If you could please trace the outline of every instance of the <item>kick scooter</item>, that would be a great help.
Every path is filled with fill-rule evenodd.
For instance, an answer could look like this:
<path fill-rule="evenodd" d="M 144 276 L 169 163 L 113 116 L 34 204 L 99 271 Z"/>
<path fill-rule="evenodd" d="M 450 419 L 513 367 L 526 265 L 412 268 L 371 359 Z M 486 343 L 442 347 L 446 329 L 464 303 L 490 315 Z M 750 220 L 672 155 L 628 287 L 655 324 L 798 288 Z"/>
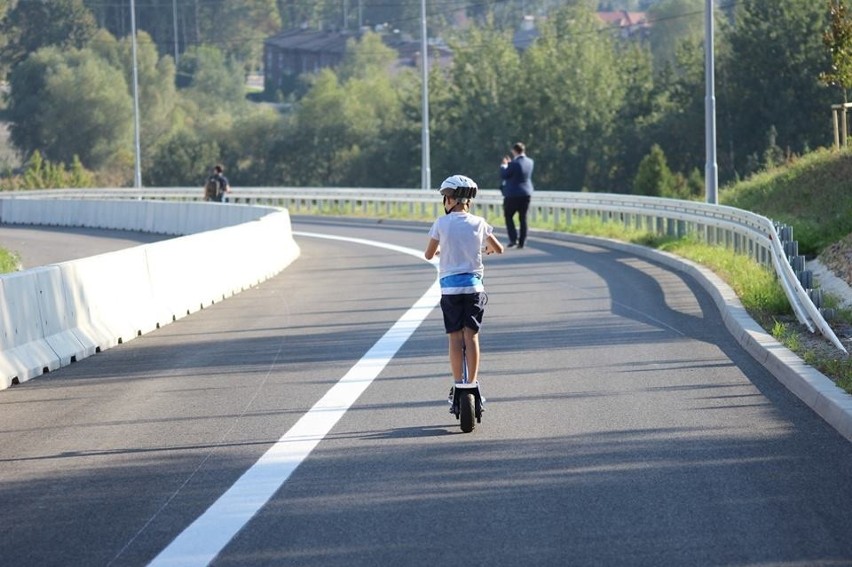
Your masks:
<path fill-rule="evenodd" d="M 462 352 L 463 358 L 463 378 L 461 383 L 454 383 L 453 392 L 452 412 L 459 421 L 462 432 L 469 433 L 474 430 L 476 423 L 481 423 L 482 409 L 482 399 L 478 383 L 469 383 L 465 348 Z"/>

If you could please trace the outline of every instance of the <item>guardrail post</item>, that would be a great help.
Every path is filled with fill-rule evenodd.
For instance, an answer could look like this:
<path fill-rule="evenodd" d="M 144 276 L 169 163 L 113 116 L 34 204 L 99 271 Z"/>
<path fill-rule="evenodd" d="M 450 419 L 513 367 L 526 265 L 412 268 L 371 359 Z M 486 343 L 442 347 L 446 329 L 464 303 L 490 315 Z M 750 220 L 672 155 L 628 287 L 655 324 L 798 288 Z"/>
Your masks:
<path fill-rule="evenodd" d="M 788 260 L 799 255 L 798 252 L 798 241 L 787 241 L 782 241 L 783 247 Z"/>

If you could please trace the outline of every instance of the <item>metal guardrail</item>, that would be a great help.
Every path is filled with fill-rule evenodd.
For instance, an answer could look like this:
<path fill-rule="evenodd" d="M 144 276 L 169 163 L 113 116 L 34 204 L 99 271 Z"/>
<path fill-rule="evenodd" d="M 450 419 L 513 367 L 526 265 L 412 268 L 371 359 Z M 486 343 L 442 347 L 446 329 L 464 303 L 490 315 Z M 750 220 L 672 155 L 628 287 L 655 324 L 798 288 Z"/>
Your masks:
<path fill-rule="evenodd" d="M 811 276 L 804 268 L 804 259 L 798 255 L 791 228 L 778 226 L 766 217 L 732 207 L 672 199 L 628 195 L 553 191 L 540 191 L 535 194 L 529 212 L 531 221 L 549 224 L 555 229 L 567 227 L 574 219 L 589 216 L 662 235 L 683 236 L 690 234 L 709 244 L 724 246 L 749 257 L 775 271 L 797 319 L 812 332 L 818 331 L 842 351 L 846 351 L 815 302 Z M 336 188 L 239 188 L 232 189 L 228 197 L 229 202 L 286 207 L 293 213 L 328 213 L 378 215 L 407 214 L 416 218 L 433 217 L 443 213 L 440 201 L 432 191 L 400 189 Z M 204 192 L 199 188 L 122 188 L 118 189 L 62 189 L 0 193 L 0 199 L 15 198 L 202 200 Z M 477 197 L 477 208 L 487 216 L 502 216 L 502 196 L 497 190 L 481 190 Z"/>

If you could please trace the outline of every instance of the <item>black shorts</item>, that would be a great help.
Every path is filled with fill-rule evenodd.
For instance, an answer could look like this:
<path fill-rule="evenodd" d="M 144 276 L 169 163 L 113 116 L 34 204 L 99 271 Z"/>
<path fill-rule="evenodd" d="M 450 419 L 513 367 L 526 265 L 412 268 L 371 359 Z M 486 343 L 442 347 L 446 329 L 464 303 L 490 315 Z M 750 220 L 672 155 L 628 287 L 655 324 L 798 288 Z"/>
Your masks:
<path fill-rule="evenodd" d="M 441 295 L 441 306 L 443 314 L 445 329 L 447 333 L 459 331 L 466 327 L 476 332 L 480 330 L 487 298 L 485 292 L 476 293 L 449 295 Z"/>

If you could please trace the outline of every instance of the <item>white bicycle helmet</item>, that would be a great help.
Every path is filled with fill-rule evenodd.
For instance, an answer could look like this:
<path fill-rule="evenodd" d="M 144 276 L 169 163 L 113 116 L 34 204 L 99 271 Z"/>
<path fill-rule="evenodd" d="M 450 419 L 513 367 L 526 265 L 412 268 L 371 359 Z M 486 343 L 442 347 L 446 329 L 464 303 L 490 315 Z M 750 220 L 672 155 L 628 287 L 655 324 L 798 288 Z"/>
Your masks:
<path fill-rule="evenodd" d="M 441 183 L 440 192 L 442 195 L 466 202 L 475 197 L 478 189 L 477 185 L 471 178 L 457 174 L 447 178 Z"/>

